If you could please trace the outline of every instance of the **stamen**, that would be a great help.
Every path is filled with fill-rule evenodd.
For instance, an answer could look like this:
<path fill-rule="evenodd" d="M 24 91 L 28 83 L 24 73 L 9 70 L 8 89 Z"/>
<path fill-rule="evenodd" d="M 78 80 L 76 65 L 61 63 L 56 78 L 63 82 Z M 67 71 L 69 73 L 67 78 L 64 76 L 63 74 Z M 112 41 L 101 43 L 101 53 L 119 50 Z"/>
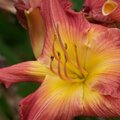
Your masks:
<path fill-rule="evenodd" d="M 58 63 L 58 74 L 61 79 L 64 79 L 63 75 L 62 77 L 61 68 L 61 55 L 58 51 L 58 58 L 59 56 Z"/>
<path fill-rule="evenodd" d="M 68 77 L 67 66 L 67 59 L 65 55 L 65 60 L 64 69 L 65 77 L 68 79 L 70 79 L 69 75 Z"/>
<path fill-rule="evenodd" d="M 51 56 L 50 66 L 50 70 L 54 73 L 56 73 L 54 69 L 53 68 L 53 64 L 54 56 Z"/>
<path fill-rule="evenodd" d="M 83 69 L 82 69 L 80 64 L 78 54 L 77 47 L 78 46 L 74 45 L 75 49 L 76 59 L 77 65 L 79 69 L 82 76 L 83 77 L 84 77 L 83 73 Z"/>
<path fill-rule="evenodd" d="M 58 24 L 56 30 L 58 37 L 58 39 L 60 43 L 61 47 L 64 52 L 64 53 L 68 59 L 68 54 L 65 47 L 66 47 L 67 43 L 64 48 L 64 45 L 61 38 L 59 31 L 59 27 Z"/>
<path fill-rule="evenodd" d="M 59 59 L 56 54 L 55 51 L 55 43 L 57 39 L 55 34 L 54 36 L 54 39 L 52 47 L 52 51 L 54 56 L 57 60 Z"/>

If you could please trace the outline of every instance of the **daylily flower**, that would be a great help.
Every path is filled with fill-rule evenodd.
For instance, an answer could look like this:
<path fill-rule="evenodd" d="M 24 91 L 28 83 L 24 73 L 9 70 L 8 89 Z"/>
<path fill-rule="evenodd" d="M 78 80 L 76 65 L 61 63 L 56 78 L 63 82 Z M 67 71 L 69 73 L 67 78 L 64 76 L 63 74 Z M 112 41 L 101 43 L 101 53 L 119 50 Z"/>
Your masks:
<path fill-rule="evenodd" d="M 39 89 L 27 97 L 20 102 L 21 119 L 24 120 L 72 120 L 73 117 L 78 116 L 88 116 L 111 117 L 116 117 L 120 116 L 120 56 L 120 30 L 116 28 L 109 28 L 98 25 L 90 24 L 84 17 L 82 13 L 77 13 L 71 10 L 71 4 L 66 0 L 41 0 L 38 9 L 42 19 L 43 19 L 45 25 L 45 29 L 44 42 L 44 46 L 40 55 L 36 61 L 32 61 L 18 64 L 10 67 L 0 69 L 0 81 L 8 87 L 14 83 L 32 80 L 33 81 L 42 83 Z M 29 17 L 26 18 L 29 20 Z"/>
<path fill-rule="evenodd" d="M 108 23 L 120 22 L 120 14 L 119 16 L 120 8 L 120 0 L 85 0 L 84 2 L 84 6 L 83 10 L 86 15 L 98 21 Z"/>

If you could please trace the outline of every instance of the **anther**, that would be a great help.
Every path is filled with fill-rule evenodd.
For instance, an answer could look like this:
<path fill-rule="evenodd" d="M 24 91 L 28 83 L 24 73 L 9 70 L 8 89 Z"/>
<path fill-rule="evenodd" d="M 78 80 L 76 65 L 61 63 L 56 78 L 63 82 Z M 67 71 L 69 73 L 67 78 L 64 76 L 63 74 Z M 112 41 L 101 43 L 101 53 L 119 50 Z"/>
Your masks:
<path fill-rule="evenodd" d="M 54 56 L 49 57 L 51 58 L 50 65 L 50 70 L 54 73 L 56 74 L 55 70 L 53 68 L 53 64 Z"/>
<path fill-rule="evenodd" d="M 59 58 L 60 59 L 61 59 L 61 55 L 60 52 L 57 52 L 57 54 Z"/>
<path fill-rule="evenodd" d="M 55 60 L 54 59 L 54 56 L 51 56 L 51 61 Z"/>

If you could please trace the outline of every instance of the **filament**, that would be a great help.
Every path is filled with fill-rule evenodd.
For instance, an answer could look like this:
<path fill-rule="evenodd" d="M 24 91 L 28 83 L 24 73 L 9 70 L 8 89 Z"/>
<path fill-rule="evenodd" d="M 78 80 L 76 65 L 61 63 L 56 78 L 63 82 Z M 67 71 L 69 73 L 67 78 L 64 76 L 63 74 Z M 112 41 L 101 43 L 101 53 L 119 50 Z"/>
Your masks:
<path fill-rule="evenodd" d="M 83 71 L 80 64 L 78 54 L 77 47 L 78 46 L 74 45 L 75 49 L 76 59 L 77 65 L 79 69 L 81 74 L 82 74 L 82 78 L 83 76 L 84 78 Z"/>
<path fill-rule="evenodd" d="M 70 79 L 69 75 L 68 77 L 67 66 L 67 61 L 65 61 L 64 68 L 65 77 L 68 79 Z"/>
<path fill-rule="evenodd" d="M 57 25 L 56 31 L 58 36 L 58 40 L 59 40 L 61 47 L 66 57 L 68 58 L 68 55 L 65 48 L 66 46 L 64 48 L 64 45 L 61 38 L 59 31 L 59 26 Z M 67 45 L 66 43 L 65 45 Z"/>
<path fill-rule="evenodd" d="M 61 56 L 59 52 L 58 53 L 58 58 L 59 56 L 58 63 L 58 74 L 62 80 L 63 79 L 64 79 L 61 72 Z"/>
<path fill-rule="evenodd" d="M 56 39 L 56 35 L 54 35 L 54 39 L 52 47 L 52 51 L 54 56 L 57 60 L 59 59 L 56 54 L 55 51 L 55 44 L 57 37 Z"/>
<path fill-rule="evenodd" d="M 53 64 L 54 56 L 51 56 L 50 66 L 50 70 L 54 73 L 56 73 L 53 68 Z"/>

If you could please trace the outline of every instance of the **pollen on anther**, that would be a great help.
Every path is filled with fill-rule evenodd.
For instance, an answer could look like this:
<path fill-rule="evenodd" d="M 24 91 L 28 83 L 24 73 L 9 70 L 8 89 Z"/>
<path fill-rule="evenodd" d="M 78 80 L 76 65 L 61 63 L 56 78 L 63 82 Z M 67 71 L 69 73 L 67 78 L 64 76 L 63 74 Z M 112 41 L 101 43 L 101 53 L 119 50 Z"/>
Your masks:
<path fill-rule="evenodd" d="M 50 70 L 54 73 L 56 74 L 55 70 L 53 68 L 53 64 L 54 56 L 51 56 L 50 59 L 51 59 L 50 64 Z"/>
<path fill-rule="evenodd" d="M 54 56 L 51 56 L 51 60 L 53 61 L 54 60 Z"/>
<path fill-rule="evenodd" d="M 57 52 L 57 54 L 60 60 L 61 56 L 60 52 Z"/>

